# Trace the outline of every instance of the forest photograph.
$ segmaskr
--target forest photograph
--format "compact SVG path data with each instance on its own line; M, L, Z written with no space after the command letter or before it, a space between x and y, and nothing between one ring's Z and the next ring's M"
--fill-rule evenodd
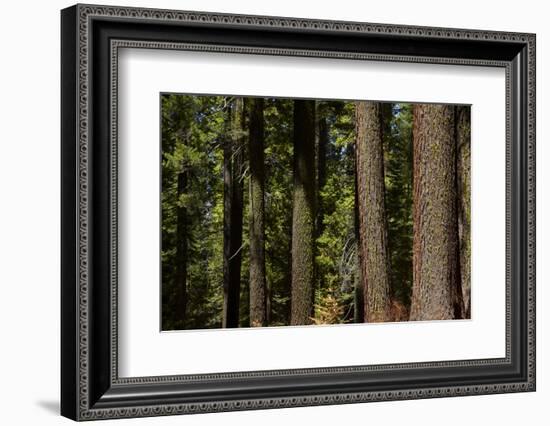
M164 93L160 95L161 154L161 331L180 330L420 321L471 319L470 280L470 111L469 105L235 96L231 95L195 95Z

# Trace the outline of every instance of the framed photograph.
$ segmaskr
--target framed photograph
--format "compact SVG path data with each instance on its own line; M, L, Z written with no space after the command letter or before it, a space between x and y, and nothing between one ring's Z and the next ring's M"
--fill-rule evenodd
M535 391L535 34L531 34L86 5L76 5L61 11L62 89L62 340L61 413L74 420L85 420L515 392Z

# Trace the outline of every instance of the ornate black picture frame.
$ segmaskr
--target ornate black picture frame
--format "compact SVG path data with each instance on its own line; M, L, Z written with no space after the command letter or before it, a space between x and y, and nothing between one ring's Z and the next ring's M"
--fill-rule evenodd
M61 11L62 96L62 212L61 367L61 414L75 420L84 420L285 407L528 391L535 391L535 35L517 33L344 22L86 5L77 5ZM506 354L505 358L420 363L374 365L173 376L119 378L117 363L117 145L117 52L120 47L209 51L442 64L491 66L505 68L506 76L506 232Z

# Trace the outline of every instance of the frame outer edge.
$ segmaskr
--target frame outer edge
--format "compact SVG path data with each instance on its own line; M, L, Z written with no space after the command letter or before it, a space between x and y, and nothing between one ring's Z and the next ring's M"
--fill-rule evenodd
M528 122L528 192L527 196L528 206L528 297L528 327L529 331L528 342L528 379L531 390L536 392L536 34L529 34L527 46L528 62L528 104L527 108Z
M78 290L77 269L77 247L75 239L78 221L76 214L77 202L77 189L76 170L77 158L76 143L77 115L76 111L77 95L77 28L77 7L73 6L62 10L60 15L61 23L61 146L60 154L61 158L61 276L61 404L60 408L61 414L74 420L78 419L78 391L79 383L77 371L79 359L77 349L78 336L77 297Z
M89 350L90 334L88 310L90 306L88 293L89 289L89 260L90 256L89 241L90 179L88 168L89 160L89 140L90 86L89 71L91 60L90 50L91 40L89 36L88 17L86 6L81 4L76 4L77 14L75 23L77 34L77 49L76 68L77 90L76 99L78 111L77 129L75 142L78 150L76 159L78 194L78 209L76 213L78 217L77 238L78 251L77 292L78 348L77 378L78 382L76 389L77 397L77 421L85 420L91 413L89 402L90 397L89 382L90 367L89 358Z
M535 38L534 34L487 31L403 26L399 25L374 24L260 16L233 15L203 12L192 12L90 5L78 5L74 7L76 14L75 24L77 50L75 54L76 72L76 96L78 108L76 135L79 149L76 154L77 212L77 279L78 289L74 289L77 297L77 311L73 323L78 326L74 344L78 357L75 363L76 379L74 386L76 397L75 420L85 420L119 417L135 417L200 412L214 412L234 410L274 408L387 400L393 400L525 391L535 390L535 315L534 311L535 295L535 234L535 163ZM528 274L527 292L529 313L528 334L527 338L528 376L527 381L467 387L451 386L447 388L411 389L402 391L298 397L287 397L239 401L223 401L199 405L187 404L167 404L135 408L89 409L89 388L88 383L89 365L88 346L89 342L88 291L88 237L89 227L88 208L89 182L88 165L89 107L88 103L89 91L89 20L91 16L110 18L185 22L280 28L354 32L381 33L386 36L397 32L416 37L518 42L528 45L528 104L526 111L528 115L528 183L527 187L528 219Z

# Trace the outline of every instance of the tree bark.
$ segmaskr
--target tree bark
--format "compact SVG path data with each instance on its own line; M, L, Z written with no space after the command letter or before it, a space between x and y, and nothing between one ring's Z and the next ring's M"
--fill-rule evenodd
M292 267L291 290L291 325L305 325L311 323L315 274L314 254L315 224L315 121L315 102L307 100L294 100L294 172L292 222Z
M264 103L262 98L252 98L250 102L249 121L249 154L250 188L249 228L250 250L250 325L254 327L267 325L266 285L265 264L265 240L264 219L265 215L264 198L265 181L264 174L264 124L263 119L264 111Z
M455 319L459 313L456 304L459 279L458 241L456 205L456 153L454 107L445 105L416 104L413 109L413 261L413 284L410 320L436 320Z
M359 257L362 277L364 285L365 309L364 319L368 322L382 322L390 320L390 290L389 259L385 205L384 165L379 103L361 101L356 103L356 160L357 194L359 225Z
M223 276L224 298L222 327L227 328L239 327L240 282L241 270L242 226L243 218L243 186L242 182L243 162L243 98L236 98L231 102L229 113L230 131L224 142L224 166L223 170L224 190L224 239Z
M177 213L176 222L176 269L175 273L176 291L176 296L175 319L179 323L177 327L184 328L186 319L187 301L187 268L188 248L187 211L186 207L179 204L182 195L187 192L188 178L188 173L184 164L177 176L177 192L178 200L176 208Z
M464 318L471 318L471 312L470 293L471 291L471 252L470 219L471 199L470 172L471 168L470 145L470 134L471 130L470 111L470 107L466 106L458 106L456 112L457 165L458 212L458 224L460 263L461 288L464 310Z
M354 323L364 323L365 305L364 306L365 295L364 282L361 269L360 244L359 230L358 189L357 174L356 172L354 182L355 189L354 202L354 229L356 248L356 266L354 280Z

